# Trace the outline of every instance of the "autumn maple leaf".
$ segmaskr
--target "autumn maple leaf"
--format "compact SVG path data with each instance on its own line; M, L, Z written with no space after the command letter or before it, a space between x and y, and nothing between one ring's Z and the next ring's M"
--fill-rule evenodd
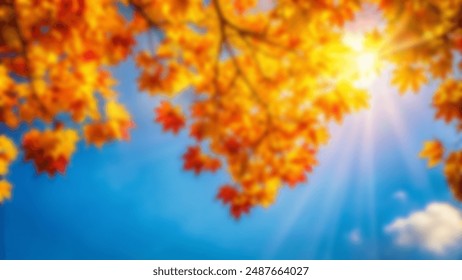
M454 46L456 49L457 50L462 53L462 36L457 37L454 41Z
M236 11L240 14L242 14L249 9L253 7L257 4L257 1L253 0L235 0L233 4Z
M462 151L451 152L445 164L444 171L448 184L456 199L462 201Z
M422 85L428 82L426 75L424 70L420 68L409 66L401 67L395 70L394 74L393 72L392 84L397 86L399 90L400 94L404 94L406 92L410 89L415 93L417 93Z
M239 219L245 213L249 213L252 207L252 205L249 198L245 196L240 195L239 191L234 187L230 185L223 185L220 189L217 195L217 199L221 200L225 204L230 204L230 212L234 219Z
M11 191L12 187L10 183L8 181L4 180L0 180L0 203L7 199L10 199L11 197Z
M184 163L183 168L186 170L193 170L196 175L205 170L209 171L214 172L220 168L221 164L219 160L211 157L203 153L202 152L200 146L194 146L188 148L187 152L183 155Z
M231 203L237 196L238 195L238 191L233 187L229 185L225 185L221 187L217 195L217 198L223 202L225 204Z
M54 130L48 130L44 131L32 130L24 135L22 147L23 147L25 160L33 162L38 173L48 173L49 176L53 176L57 173L65 173L70 158L74 152L78 137L77 133L73 130L69 129L56 129Z
M231 205L231 209L230 210L231 214L235 219L239 219L244 213L247 214L249 213L252 206L249 202L245 201L247 202L236 204Z
M308 180L308 175L317 164L316 158L319 148L328 143L331 121L341 122L347 115L368 107L370 96L360 83L389 63L393 65L392 83L400 92L417 91L432 79L441 79L441 85L433 97L434 118L444 120L447 124L455 122L458 132L462 132L462 82L454 66L459 62L462 51L461 20L461 1L333 0L311 1L294 0L276 1L241 0L99 1L74 0L44 1L2 1L0 26L4 27L0 33L0 125L11 128L26 127L21 148L26 161L32 162L39 173L47 173L51 176L65 171L81 137L89 144L100 147L109 142L128 139L133 122L128 110L118 101L112 69L133 55L139 75L137 81L139 90L173 99L188 91L184 106L190 110L183 115L182 108L165 101L154 110L154 121L162 126L163 131L177 134L185 127L187 117L189 134L197 143L183 154L184 169L195 172L216 171L223 165L233 181L220 188L217 198L226 203L235 219L257 206L267 207L274 202L281 187L293 187ZM420 156L427 158L431 167L445 160L445 176L456 197L462 200L462 151L452 151L437 141L427 142ZM13 141L0 134L0 182L4 180L17 153ZM376 28L370 33L356 27L362 20L364 5L372 7L380 16L366 16L365 22ZM351 32L359 35L354 47L347 44L343 37ZM4 181L0 186L0 200L10 194L10 187ZM141 33L148 35L148 44L135 45ZM59 127L51 128L50 123L62 122ZM153 41L150 33L158 35ZM125 16L129 8L131 17Z
M5 176L8 172L9 166L11 162L15 160L17 156L17 151L15 146L13 142L7 137L3 135L0 135L0 176Z
M155 121L159 123L163 126L163 131L171 131L176 135L185 125L185 120L183 115L179 107L173 107L168 101L163 101L155 110L156 116Z
M422 158L427 158L428 160L428 165L429 167L433 167L439 164L443 158L444 154L444 147L443 145L440 141L436 140L432 140L434 141L429 141L425 142L424 147L420 154L418 155Z
M435 118L444 120L447 124L455 120L460 120L462 117L462 112L461 108L462 100L462 82L454 79L448 79L442 83L437 91L433 97L433 105L436 109Z

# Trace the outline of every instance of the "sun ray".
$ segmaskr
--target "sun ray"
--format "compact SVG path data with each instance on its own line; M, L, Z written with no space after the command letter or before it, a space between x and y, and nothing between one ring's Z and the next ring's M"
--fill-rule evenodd
M425 169L422 168L415 164L418 152L416 151L414 159L405 155L413 150L411 143L416 142L413 138L412 129L406 127L406 123L401 111L396 109L398 107L395 101L387 94L383 94L382 97L383 105L394 134L399 142L399 149L405 160L405 166L409 173L414 186L427 192L427 197L434 197L435 193L432 189Z
M354 80L354 85L361 88L368 88L378 77L380 65L380 58L379 49L368 47L365 44L365 33L360 33L346 32L343 38L343 43L350 48L351 52L348 53L347 64L352 67L344 67L343 75L338 79Z
M361 172L361 177L367 182L360 185L364 186L363 193L365 198L361 200L362 202L360 209L360 213L367 213L367 229L370 234L370 239L368 245L373 256L376 257L378 252L377 237L378 236L377 229L376 202L376 196L375 167L375 156L374 158L375 150L375 134L374 129L375 115L374 106L377 106L376 98L371 98L371 109L365 113L364 122L364 128L360 144L363 148L359 157Z
M423 36L419 38L415 38L411 40L399 40L395 39L406 29L408 22L414 20L407 17L403 17L396 19L398 23L393 23L394 27L389 29L387 33L389 34L382 42L380 47L381 51L381 57L385 58L393 55L401 51L409 50L431 41L443 34L447 34L448 30L442 30L438 33L431 36ZM394 21L389 19L388 22Z
M361 124L359 118L351 119L353 127L350 129L346 128L341 132L348 134L349 138L342 142L347 143L341 156L341 157L335 159L338 163L335 176L330 182L330 190L326 193L327 197L325 198L322 211L323 215L320 216L319 220L324 221L319 228L317 237L319 241L323 239L326 240L327 246L323 248L324 256L321 258L332 258L332 254L337 236L339 227L339 223L341 215L341 211L346 200L346 193L353 190L348 190L347 183L352 177L354 165L352 161L356 157L355 153L357 152L358 148L357 142L360 135ZM318 255L320 251L319 249L321 242L317 242L313 249L314 254ZM325 176L328 178L332 178L332 174L331 176ZM338 139L342 139L341 135Z
M330 186L322 186L318 183L315 185L313 181L320 182L313 177L312 183L307 186L308 188L292 208L285 223L280 227L281 229L276 235L270 244L266 253L265 257L273 258L284 243L288 236L308 205L312 205L309 201L316 198L323 201L321 209L315 210L320 213L317 217L317 228L310 228L314 237L311 244L319 244L325 237L326 228L330 225L338 223L340 209L345 196L346 188L344 188L344 183L348 176L351 163L350 161L353 157L354 146L358 137L359 126L355 121L350 128L343 127L338 130L339 133L332 136L334 138L329 145L329 152L324 160L321 160L317 173L318 178L333 178L328 182ZM317 253L318 248L315 245L310 252L305 252L306 256L310 256L314 257ZM331 175L333 169L336 170L335 178ZM327 171L330 175L326 176ZM328 237L333 239L333 236Z

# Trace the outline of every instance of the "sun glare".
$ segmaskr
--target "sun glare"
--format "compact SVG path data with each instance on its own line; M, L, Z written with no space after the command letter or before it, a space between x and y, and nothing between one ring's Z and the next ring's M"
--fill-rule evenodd
M343 43L354 50L354 51L359 52L364 48L364 37L362 34L358 33L346 33L343 37Z
M355 59L356 61L356 65L359 76L357 82L356 80L357 85L362 86L369 86L374 82L377 77L377 55L373 52L365 51L358 54Z
M371 85L377 77L378 63L378 56L377 51L365 47L364 42L364 38L363 34L348 33L344 36L343 41L347 46L351 48L352 52L352 62L355 67L352 67L353 74L356 79L355 83L357 86L366 87Z

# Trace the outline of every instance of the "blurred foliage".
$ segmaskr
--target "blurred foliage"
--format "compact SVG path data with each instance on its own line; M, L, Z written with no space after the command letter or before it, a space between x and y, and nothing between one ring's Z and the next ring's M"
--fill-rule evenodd
M317 163L317 151L329 141L328 125L333 121L340 123L346 115L368 107L369 94L360 82L364 75L380 71L385 62L394 66L392 82L403 94L410 89L416 92L431 79L441 80L441 87L434 95L435 118L450 122L457 121L459 131L462 127L462 81L455 78L456 68L462 49L462 0L397 1L393 0L329 0L311 1L289 0L233 0L229 1L177 0L1 0L0 8L0 121L3 126L14 129L20 126L28 128L20 143L15 144L5 135L0 135L0 202L11 196L11 185L5 180L9 165L17 157L16 145L23 151L25 160L33 163L39 173L64 173L79 140L100 147L109 142L128 139L130 130L134 125L128 112L117 100L111 68L128 59L134 59L140 71L138 82L139 89L153 95L163 95L165 99L155 110L155 121L162 125L164 131L176 133L185 128L197 143L187 148L184 157L184 169L198 173L225 169L233 180L220 188L217 197L230 207L232 215L237 218L254 207L271 205L283 186L293 187L307 180L307 175ZM458 198L462 200L462 151L451 151L445 158L443 145L436 140L426 144L420 156L429 158L431 167L443 161L449 185ZM366 6L376 8L384 27L370 30L353 44L345 39L350 21ZM188 109L173 104L176 97L189 89L195 96ZM135 48L139 39L149 42L147 49ZM127 8L134 12L128 16L121 11Z

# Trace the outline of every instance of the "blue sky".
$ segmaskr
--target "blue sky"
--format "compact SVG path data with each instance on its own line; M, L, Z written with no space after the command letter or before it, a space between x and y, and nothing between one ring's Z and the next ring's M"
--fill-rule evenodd
M370 109L348 117L341 126L331 125L332 139L321 151L319 165L309 177L309 182L294 189L284 189L273 206L267 209L258 208L237 222L231 218L226 207L222 206L215 198L217 187L228 180L225 172L198 176L182 171L181 157L190 141L184 132L177 137L162 133L160 126L153 122L153 109L160 100L136 91L137 72L132 62L127 62L115 70L121 99L133 115L137 126L132 132L131 141L110 144L101 149L80 144L65 175L50 179L45 175L37 175L32 165L19 159L13 164L9 178L14 184L13 199L0 206L0 257L10 259L411 259L462 258L461 235L450 235L435 239L419 222L422 218L436 228L451 227L432 213L453 210L460 214L462 206L452 198L442 174L442 168L426 169L426 162L417 157L424 140L439 137L448 144L455 143L457 138L451 126L433 120L433 111L429 104L436 85L428 85L419 95L409 94L402 97L390 86L388 74L383 76L371 85L372 100ZM402 217L401 223L390 226ZM461 220L455 231L460 230Z

